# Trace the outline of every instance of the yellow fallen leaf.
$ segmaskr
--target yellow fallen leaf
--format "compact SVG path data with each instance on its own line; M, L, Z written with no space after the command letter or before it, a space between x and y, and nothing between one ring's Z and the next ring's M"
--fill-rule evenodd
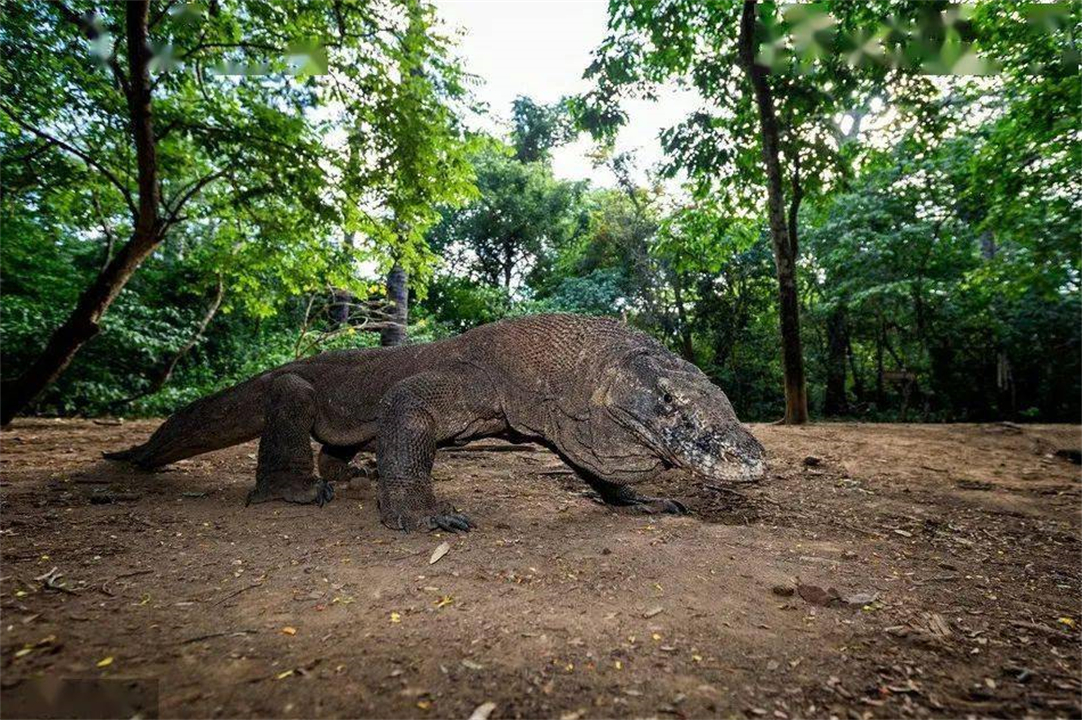
M113 663L114 659L112 656L108 656L97 662L97 667L102 668L110 666Z
M401 615L397 612L392 612L390 615L390 623L397 624L401 622Z
M19 590L14 594L18 597L23 597L27 594L24 590Z
M292 636L296 634L297 630L294 627L288 626L281 628L281 633Z
M34 648L29 646L21 649L15 652L14 657L16 658L20 658L32 652Z
M424 710L428 710L431 706L431 702L422 700L417 702L416 705L419 709Z
M447 542L443 542L436 547L429 560L429 564L434 564L437 562L447 554L451 548L450 544Z
M693 654L691 659L695 662L702 662L702 658L701 656L697 654Z
M277 675L276 679L280 680L290 676L294 674L294 670L290 669L282 672Z
M622 670L623 666L623 665L622 661L618 660L614 661L614 666L616 670Z
M652 639L656 641L660 641L663 637L658 633L653 633L652 635Z
M571 672L573 671L575 667L573 663L568 663L565 667L566 671Z
M437 608L442 608L452 604L453 602L453 597L449 595L441 598L435 604Z
M1076 622L1073 618L1069 617L1060 617L1058 621L1061 623L1073 628L1076 626Z

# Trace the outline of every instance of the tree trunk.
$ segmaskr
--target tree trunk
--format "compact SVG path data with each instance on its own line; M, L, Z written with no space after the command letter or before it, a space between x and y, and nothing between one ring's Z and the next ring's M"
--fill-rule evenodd
M883 347L885 339L885 331L881 315L880 314L876 334L876 366L877 370L876 379L876 390L875 392L877 411L881 412L885 403L884 370L884 351Z
M509 293L513 271L514 259L514 248L512 239L506 238L504 242L502 267L503 275L504 289Z
M795 264L797 248L795 226L791 237L786 220L780 154L779 132L772 94L767 77L767 68L755 62L755 50L756 0L746 0L743 5L738 46L740 63L752 86L760 122L763 160L767 176L768 206L769 224L777 272L780 325L782 344L786 408L783 420L784 424L802 424L808 421L807 396L802 354Z
M827 320L827 353L826 384L823 411L825 415L844 415L849 411L846 393L846 366L848 350L846 312L845 305L839 304L831 313Z
M344 289L333 288L331 292L331 304L328 312L330 327L337 330L349 321L353 299L352 293Z
M861 374L857 366L855 354L852 345L852 340L847 327L846 338L846 354L848 358L850 372L853 380L853 389L855 397L858 403L862 404L866 403L866 395Z
M1008 355L998 338L995 342L996 359L995 363L996 373L997 406L998 416L1014 420L1017 414L1013 369ZM987 230L980 238L982 257L989 262L993 261L998 251L998 247L993 233ZM993 299L993 312L998 314L999 294L997 293Z
M683 283L678 273L673 272L673 281L674 297L678 318L681 356L689 362L695 363L694 349L691 330L683 298Z
M154 250L163 238L158 216L159 198L156 152L151 109L151 86L148 66L151 56L147 35L148 0L126 3L126 31L129 56L128 106L137 164L139 199L133 234L129 240L99 274L95 281L84 291L71 315L51 336L42 354L15 380L6 382L0 395L0 424L7 424L64 372L82 346L98 332L100 319L137 268Z
M192 350L202 337L220 307L224 294L224 286L220 277L217 283L215 294L189 340L176 352L168 362L161 367L157 375L146 389L134 395L115 403L112 407L117 408L125 406L138 399L157 393L166 385L179 362Z
M403 268L396 263L389 273L386 284L386 296L390 306L389 326L381 330L381 346L396 346L405 344L407 340L408 298L407 274Z

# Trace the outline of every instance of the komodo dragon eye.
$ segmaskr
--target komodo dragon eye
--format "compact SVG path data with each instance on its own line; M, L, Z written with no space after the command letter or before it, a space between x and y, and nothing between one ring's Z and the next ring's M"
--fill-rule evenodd
M665 393L662 398L664 403L667 405L671 405L674 401L673 396L669 393Z

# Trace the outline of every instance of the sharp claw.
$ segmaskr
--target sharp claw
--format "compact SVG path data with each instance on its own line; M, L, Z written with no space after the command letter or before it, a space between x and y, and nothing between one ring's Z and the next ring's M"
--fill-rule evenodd
M469 523L462 519L458 516L450 516L448 519L449 524L453 525L456 529L468 532L470 528Z
M678 501L672 501L678 511L678 514L688 514L689 512L685 505Z

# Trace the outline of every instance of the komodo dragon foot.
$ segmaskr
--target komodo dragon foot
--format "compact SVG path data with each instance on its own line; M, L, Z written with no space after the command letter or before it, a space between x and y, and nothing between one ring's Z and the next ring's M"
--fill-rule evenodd
M332 483L321 479L314 478L309 480L299 481L257 483L256 487L248 493L245 505L277 500L301 504L316 504L321 507L334 499L334 489Z
M448 532L467 532L476 526L468 516L456 510L450 503L442 502L420 503L421 507L416 503L391 501L387 498L381 498L379 504L381 522L389 528L405 532L442 530Z
M643 496L639 496L636 501L627 507L634 512L640 512L646 514L677 514L679 515L688 514L687 507L679 501L667 498L662 498Z
M417 531L430 531L441 530L452 533L467 532L476 526L470 518L464 514L455 511L452 507L448 506L446 511L428 515L419 516L411 513L381 512L381 520L384 525L392 529L406 532Z
M680 502L674 499L645 496L641 496L628 486L594 481L593 485L598 492L598 496L601 502L607 505L623 508L631 512L647 514L688 514L688 509Z

